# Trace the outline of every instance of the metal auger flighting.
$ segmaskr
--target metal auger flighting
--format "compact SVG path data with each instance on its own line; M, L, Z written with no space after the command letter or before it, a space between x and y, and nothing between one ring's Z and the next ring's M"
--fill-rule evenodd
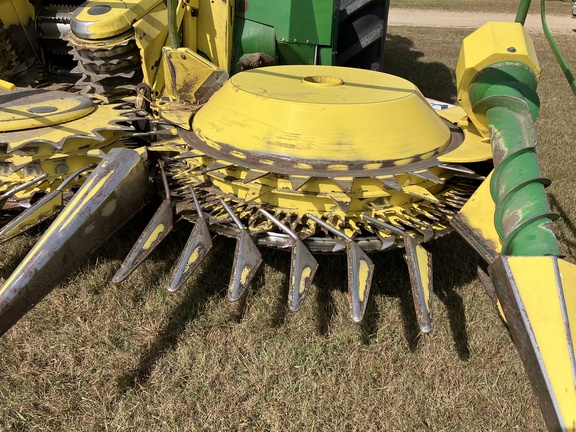
M539 69L529 37L519 23L488 23L465 40L459 64L459 97L463 106L468 106L475 125L489 137L493 151L494 171L465 206L453 224L487 262L492 285L488 289L495 292L499 309L508 325L539 401L547 425L550 430L574 430L576 426L576 359L574 347L576 323L576 266L559 258L559 249L551 224L558 216L550 212L544 189L550 182L542 176L535 149L537 141L534 121L539 111L539 100L536 90ZM479 47L491 39L502 51L483 55ZM488 226L481 219L493 219L493 227ZM469 55L471 49L477 49L474 56Z

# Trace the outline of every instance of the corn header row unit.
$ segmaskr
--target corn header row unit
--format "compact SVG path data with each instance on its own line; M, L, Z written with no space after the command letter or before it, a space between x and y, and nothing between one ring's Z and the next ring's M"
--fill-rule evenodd
M237 239L227 296L233 301L243 298L268 246L290 250L289 308L297 312L307 295L318 266L315 253L346 253L350 314L355 323L363 320L375 266L368 255L396 247L404 248L419 328L425 334L433 329L432 258L424 244L454 229L469 242L487 265L483 281L515 340L550 430L576 430L576 359L574 351L576 320L576 268L560 257L544 189L548 183L538 166L534 123L540 106L536 89L540 71L532 41L522 26L530 3L522 1L515 22L486 24L464 40L456 73L459 106L444 105L437 111L411 82L382 72L389 2L385 0L287 0L275 2L260 0L94 0L86 1L4 0L0 6L0 244L52 218L51 225L0 289L0 335L12 326L109 237L158 194L162 202L112 281L121 283L183 219L193 224L192 232L166 286L171 292L180 289L211 249L215 233Z

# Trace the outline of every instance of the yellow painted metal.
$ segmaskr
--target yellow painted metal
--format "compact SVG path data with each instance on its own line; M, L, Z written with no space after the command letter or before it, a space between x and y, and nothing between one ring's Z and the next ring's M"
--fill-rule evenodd
M198 19L197 14L193 14L192 11L199 9L199 0L187 0L185 8L181 8L184 12L182 23L182 41L184 46L196 52L198 43Z
M394 76L366 70L323 66L277 66L243 72L235 75L215 94L194 118L194 130L201 139L216 148L225 143L239 153L255 152L262 156L260 163L266 163L265 154L282 155L306 164L306 160L349 161L392 161L398 166L412 162L415 158L430 157L445 149L451 139L449 130L412 83ZM330 86L308 82L309 77L332 77L341 84ZM346 170L348 165L334 164L333 170Z
M72 121L65 123L67 124L46 126L41 129L36 129L28 131L22 131L7 133L1 137L1 138L9 143L8 150L12 151L21 147L40 141L48 143L53 143L54 147L70 142L72 137L79 140L86 139L104 141L113 135L115 131L121 130L125 130L126 126L116 124L122 111L117 110L117 105L98 105L96 109L89 114ZM77 145L82 145L79 141Z
M136 43L140 51L144 81L147 84L151 87L153 91L157 91L156 95L158 95L164 84L163 79L163 73L161 69L162 62L159 61L162 54L162 47L165 45L168 34L166 23L166 6L162 2L133 25L136 38ZM157 84L156 80L157 76L162 78Z
M575 347L576 341L576 265L551 257L506 257L521 303L519 307L523 309L532 330L541 364L544 368L564 426L568 430L576 430L576 379L572 364L574 352L569 346ZM565 300L567 323L564 319L561 297ZM557 275L555 265L557 259L560 280L555 279ZM571 334L566 333L571 329Z
M478 188L472 196L461 209L457 218L460 224L464 225L471 234L477 239L482 242L481 248L487 252L482 254L485 258L489 256L495 257L501 253L501 243L500 238L495 228L494 221L495 204L490 193L490 184L492 172ZM461 233L469 241L474 241L467 236Z
M88 4L83 7L74 18L78 26L82 27L82 34L76 36L88 39L103 39L117 36L126 32L131 29L132 25L162 2L162 0L117 0L113 1L103 0L91 0ZM92 14L89 12L98 6L107 7L111 8L107 12L98 14Z
M3 90L9 91L13 91L16 87L13 83L0 79L0 89Z
M532 39L520 23L512 22L489 22L464 39L456 70L458 101L479 131L484 137L488 138L489 134L485 119L480 115L473 113L469 95L470 85L477 74L485 67L501 61L514 61L523 63L530 67L538 79L541 74Z
M432 294L432 281L430 278L431 272L429 255L425 248L421 244L417 243L415 248L417 257L417 263L423 291L424 297L424 302L426 305L430 305Z
M200 0L199 5L200 13L198 14L197 27L197 49L208 56L210 61L225 71L230 72L233 32L234 0Z
M205 85L210 78L215 82L226 72L208 61L198 54L187 48L183 48L173 49L168 47L164 47L162 57L164 65L166 87L164 96L184 102L188 103L192 103L196 101L198 90Z
M49 99L39 102L21 105L14 103L9 107L3 107L0 111L0 132L14 131L46 127L73 121L81 118L93 112L96 107L88 98L79 95L69 94L69 96L56 99ZM33 134L37 135L37 131Z
M56 192L52 198L47 201L41 206L37 208L26 218L22 220L17 224L12 227L12 229L5 231L0 239L1 242L15 236L42 221L56 214L64 205L62 192Z
M20 25L25 26L29 21L34 19L35 15L34 7L32 5L29 1L15 0L4 0L0 2L0 19L4 26L7 27L11 25Z
M189 147L183 141L150 147L156 151L184 153L195 156L185 159L186 169L181 169L173 175L175 179L193 185L212 183L220 196L236 196L240 202L245 202L256 207L279 208L288 213L299 215L312 214L329 218L336 227L351 238L359 232L360 219L363 214L387 220L398 226L400 220L405 217L405 210L413 207L414 203L421 200L415 195L409 195L413 190L412 186L417 186L430 201L439 202L433 194L439 194L451 188L408 174L400 174L396 176L400 186L405 189L400 191L388 188L380 181L374 178L354 178L350 192L344 192L341 187L330 178L311 178L295 191L289 176L280 176L263 172L259 178L245 182L253 170L234 166L203 173L204 168L210 165L214 160ZM436 167L429 170L445 182L452 178L453 172ZM433 225L434 230L447 230L446 221L440 220ZM226 214L222 214L223 219L230 219Z
M464 132L464 140L462 144L446 154L439 155L438 160L447 163L470 163L486 161L492 159L492 148L489 139L481 135L473 123L469 122L467 118L463 118L457 122L457 126Z
M125 145L121 139L134 130L130 127L119 123L126 110L120 109L118 105L98 105L90 114L63 124L57 124L28 130L0 133L0 141L7 144L7 153L0 155L0 160L3 164L0 173L0 193L5 192L16 186L43 174L48 174L48 178L43 182L34 184L16 194L14 198L21 199L30 198L36 191L49 192L55 190L67 175L95 162L111 149ZM83 179L70 182L68 188L80 185Z

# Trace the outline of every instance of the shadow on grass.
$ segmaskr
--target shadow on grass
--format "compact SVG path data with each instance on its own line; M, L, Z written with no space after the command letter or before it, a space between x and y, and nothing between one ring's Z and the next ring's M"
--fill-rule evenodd
M214 248L207 256L196 274L194 283L180 288L186 291L180 302L171 312L167 323L158 333L150 347L141 357L138 366L133 370L119 378L118 385L122 391L127 391L145 384L149 379L156 363L162 356L174 348L187 325L202 314L208 301L214 296L225 298L226 290L233 254L230 253L231 246L222 244L221 238L216 238ZM244 300L240 300L237 320L241 319Z
M414 83L426 97L427 97L447 102L454 103L456 93L455 76L454 72L445 65L438 62L425 62L419 61L425 53L413 50L414 44L412 40L406 37L392 34L387 35L384 67L384 71L388 73L402 77Z
M569 217L562 217L554 226L558 237L569 249L572 254L573 254L576 247L576 226ZM550 203L551 210L561 215L568 215L569 213L561 204L553 193L548 193L548 199Z
M434 259L434 289L436 297L445 305L452 334L458 355L461 360L468 360L470 356L464 304L461 296L457 293L457 288L468 283L477 278L477 267L479 263L479 258L471 248L460 238L453 233L430 244L428 249L432 252Z

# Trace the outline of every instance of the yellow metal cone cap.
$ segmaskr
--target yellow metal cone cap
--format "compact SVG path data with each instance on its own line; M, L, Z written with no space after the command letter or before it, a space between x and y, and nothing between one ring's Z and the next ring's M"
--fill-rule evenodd
M326 171L366 170L400 166L432 157L446 148L452 139L449 129L429 105L416 87L410 82L398 77L374 71L328 66L276 66L251 70L234 75L207 103L194 118L193 129L201 142L225 159L243 160L249 165L274 165L276 172L305 170Z

